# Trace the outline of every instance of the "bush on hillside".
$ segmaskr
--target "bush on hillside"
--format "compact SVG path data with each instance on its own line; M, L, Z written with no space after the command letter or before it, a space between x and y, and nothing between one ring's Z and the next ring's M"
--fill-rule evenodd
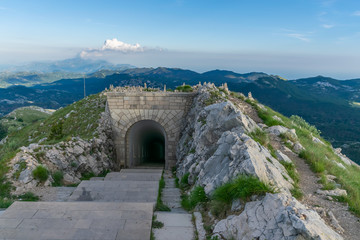
M183 92L192 92L193 90L191 86L189 85L181 85L183 86L179 86L175 89L178 91Z
M64 136L63 131L63 122L61 121L53 125L50 131L49 139L60 139Z
M34 169L32 173L33 177L41 182L45 182L48 179L49 175L48 171L44 166L40 165L38 166Z

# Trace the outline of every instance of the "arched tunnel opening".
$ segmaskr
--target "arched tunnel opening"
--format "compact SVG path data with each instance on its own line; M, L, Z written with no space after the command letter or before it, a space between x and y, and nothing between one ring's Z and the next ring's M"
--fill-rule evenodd
M144 164L155 163L164 164L165 162L165 141L164 136L160 133L151 129L150 129L140 134L142 135L141 140L141 146L142 152L140 158L140 163Z
M141 165L156 166L161 166L165 165L167 149L166 141L167 143L166 134L164 128L158 123L154 121L150 120L143 120L136 123L128 129L127 138L127 148L128 146L127 155L127 167L132 167Z

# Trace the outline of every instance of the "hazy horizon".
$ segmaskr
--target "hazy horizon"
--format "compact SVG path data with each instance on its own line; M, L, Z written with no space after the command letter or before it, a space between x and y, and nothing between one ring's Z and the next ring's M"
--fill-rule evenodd
M0 41L0 64L20 65L29 62L67 59L77 56L93 59L102 59L115 63L130 64L139 67L176 67L202 72L215 69L229 70L241 73L253 71L279 75L288 79L292 79L322 75L342 79L360 78L360 49L358 45L360 38L360 1L319 0L287 1L283 0L242 2L236 1L189 1L183 0L163 1L115 1L111 0L99 2L95 1L47 1L1 0L0 5L0 27L2 34Z

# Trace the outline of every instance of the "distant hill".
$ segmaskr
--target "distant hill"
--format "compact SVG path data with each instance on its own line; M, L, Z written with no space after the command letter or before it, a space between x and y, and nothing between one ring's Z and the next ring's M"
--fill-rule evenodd
M245 93L252 92L253 96L260 101L287 116L298 115L302 117L322 131L324 137L332 142L334 146L343 148L345 153L355 161L360 162L360 106L360 79L349 80L343 81L320 76L311 78L286 81L280 77L257 72L242 74L229 71L216 70L207 72L201 74L193 71L174 68L133 68L122 70L101 70L95 73L86 75L86 95L97 93L112 85L116 86L135 85L142 85L146 83L148 87L157 87L161 88L165 85L172 89L184 83L193 85L199 82L213 82L217 85L227 82L230 90ZM83 78L64 79L50 83L39 84L31 87L15 86L0 90L0 115L6 114L19 107L33 105L54 109L65 106L83 98Z
M47 62L36 62L21 66L5 67L1 69L0 76L0 88L9 87L15 85L31 86L38 84L51 82L62 79L73 79L82 77L84 74L99 77L99 78L119 72L129 68L135 67L127 64L112 64L106 61L100 60L94 60L79 58L68 59L59 61Z

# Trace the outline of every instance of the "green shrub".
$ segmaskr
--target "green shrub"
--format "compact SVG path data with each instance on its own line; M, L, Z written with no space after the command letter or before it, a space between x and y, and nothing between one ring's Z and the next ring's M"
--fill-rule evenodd
M54 181L52 185L55 186L62 186L63 184L63 173L60 171L56 171L52 176Z
M82 175L80 179L80 180L84 181L82 180L89 180L93 177L96 177L95 173L91 172L86 172L82 173Z
M0 140L6 137L8 133L8 131L7 127L5 127L0 121Z
M62 138L64 136L63 129L63 122L61 121L57 123L52 126L50 132L49 139L53 139L57 140Z
M38 166L34 169L32 173L33 177L41 182L45 182L48 178L49 174L48 175L48 170L44 167L41 165Z
M9 199L0 198L0 208L8 208L13 202L13 200Z
M23 194L18 196L18 200L25 201L38 201L39 199L39 197L38 196L31 192L27 192Z
M203 187L199 186L198 186L194 188L194 189L190 194L189 196L185 195L182 198L181 204L183 208L189 211L193 210L199 203L204 203L208 201L208 199L206 195Z
M183 92L192 92L193 90L191 86L189 85L181 85L183 86L179 86L175 89L178 91Z
M233 200L238 199L246 200L253 195L263 195L268 192L273 193L276 191L272 187L267 184L262 182L257 178L253 176L240 175L238 178L219 187L214 191L212 198L215 200L225 203L230 204Z
M188 187L189 185L188 181L190 173L185 173L187 174L184 174L180 181L180 188L183 189Z

